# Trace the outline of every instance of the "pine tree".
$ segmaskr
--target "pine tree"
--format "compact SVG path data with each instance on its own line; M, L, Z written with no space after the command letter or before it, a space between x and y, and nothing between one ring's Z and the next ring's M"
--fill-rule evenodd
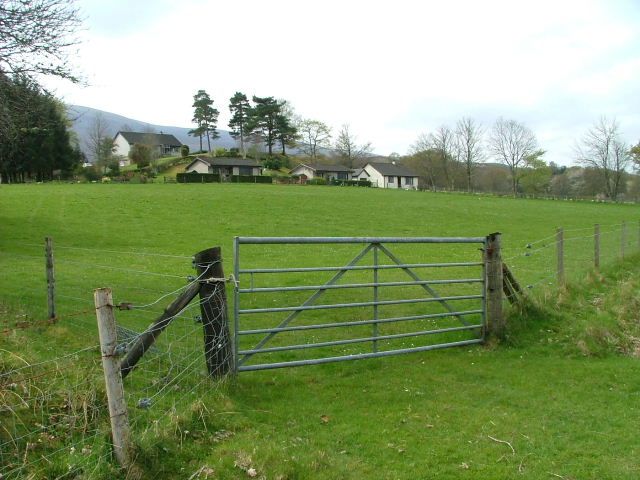
M246 157L246 151L244 142L247 132L247 123L249 118L250 104L246 95L240 92L236 92L233 97L230 98L229 109L231 113L231 118L228 124L231 130L230 135L235 139L240 141L240 146L243 157Z
M264 141L268 148L268 154L272 156L272 148L277 138L276 120L280 110L280 105L274 97L260 97L254 96L252 98L254 105L250 110L247 125L247 134L252 133L259 133L263 136Z
M206 134L207 140L208 152L211 152L211 139L215 139L219 137L216 128L219 111L213 107L213 101L205 90L199 90L193 98L194 115L193 120L198 126L188 133L191 135L200 137L200 150L202 150L202 136Z

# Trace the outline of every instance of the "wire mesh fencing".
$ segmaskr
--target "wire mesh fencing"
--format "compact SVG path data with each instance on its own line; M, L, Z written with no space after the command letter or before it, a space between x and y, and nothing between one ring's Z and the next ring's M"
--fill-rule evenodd
M509 245L508 237L504 238L503 260L518 279L523 286L537 295L556 291L567 284L579 282L589 273L640 252L640 224L623 222L615 224L596 224L590 227L566 229L558 228L547 236L522 245Z
M47 281L43 244L4 245L0 258L3 272L0 317L2 337L0 347L0 477L5 479L74 477L79 474L91 478L96 473L113 468L109 421L93 294L94 288L107 285L113 289L116 304L126 308L118 312L118 341L124 353L175 298L203 280L192 269L193 256L127 250L88 248L57 244L53 245L55 272L55 319L47 316ZM197 298L169 319L170 325L146 353L124 384L134 437L148 436L149 428L158 428L165 419L171 419L176 405L215 391L220 382L211 380L205 359L208 350L214 350L222 341L203 334L203 327L217 320L202 306L221 301L224 283L218 282L207 296Z

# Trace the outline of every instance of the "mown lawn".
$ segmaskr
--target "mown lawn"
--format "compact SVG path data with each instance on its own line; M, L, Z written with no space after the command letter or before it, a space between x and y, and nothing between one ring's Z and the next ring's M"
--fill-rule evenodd
M611 262L619 250L620 238L615 226L629 221L627 252L637 246L638 206L534 200L356 188L259 185L93 185L1 186L0 191L0 301L4 332L0 340L0 358L6 371L21 365L14 353L30 364L96 344L91 290L99 286L113 286L115 300L149 304L186 284L184 277L192 273L189 255L212 245L222 245L226 272L231 272L232 236L482 236L495 231L502 232L505 257L523 283L532 285L531 294L553 303L526 315L525 324L516 320L505 344L293 369L242 373L235 382L212 386L200 376L182 376L157 395L167 374L162 363L151 361L126 380L138 459L130 478L271 478L574 478L638 478L638 443L633 426L639 423L640 378L632 347L621 340L633 322L634 308L616 308L633 301L636 284L628 282L639 270L632 266L624 278L611 277L605 285L557 299L543 288L553 273L554 252L548 239L526 248L527 244L553 236L556 225L575 232L569 245L575 256L573 279L584 277L592 250L591 228L595 222L610 227L603 240L604 259ZM78 463L78 455L63 447L45 461L25 467L17 478L62 478L66 470L90 478L114 478L107 454L80 468L67 468ZM45 316L43 237L54 237L60 316L58 325L16 329L16 323L31 324ZM170 297L143 311L117 313L118 321L135 329L148 324L169 301ZM198 326L188 319L166 334L176 347L192 341L201 350ZM271 246L268 251L253 250L244 258L251 263L289 263L292 257ZM335 264L336 251L314 251L313 264ZM19 458L32 459L50 450L18 445ZM100 372L96 367L88 377L97 387L96 406L102 400ZM134 408L142 396L158 396L149 410ZM95 362L96 351L78 353L75 363ZM13 444L7 443L3 458L15 464ZM4 411L5 427L11 425L15 417ZM624 291L626 295L607 300L614 290ZM169 363L180 365L181 349ZM108 431L102 410L101 431Z

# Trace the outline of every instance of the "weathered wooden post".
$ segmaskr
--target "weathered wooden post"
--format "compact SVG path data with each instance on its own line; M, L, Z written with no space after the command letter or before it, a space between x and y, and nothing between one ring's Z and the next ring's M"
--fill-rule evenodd
M232 371L233 360L229 330L229 322L227 306L226 288L220 247L214 247L197 253L194 258L194 262L200 283L200 306L204 332L204 342L205 358L209 375L213 377L220 377Z
M600 225L595 223L594 230L594 266L597 271L600 266Z
M557 260L557 283L559 288L565 287L564 253L564 236L562 227L558 227L556 231Z
M46 276L47 280L47 291L48 313L48 317L51 321L56 319L55 298L55 277L54 270L53 247L53 241L51 237L45 237Z
M500 335L504 331L505 323L502 306L503 298L503 275L501 255L501 234L496 232L486 237L486 244L484 253L484 257L486 281L486 318L488 333L494 335Z
M621 259L624 260L625 256L626 233L626 223L627 222L623 221L621 227L621 236L620 251Z
M115 353L117 345L117 335L115 317L113 311L112 289L106 288L101 288L94 291L94 299L96 311L106 389L112 432L114 453L121 467L128 468L131 462L130 432L122 379L120 372L120 366Z

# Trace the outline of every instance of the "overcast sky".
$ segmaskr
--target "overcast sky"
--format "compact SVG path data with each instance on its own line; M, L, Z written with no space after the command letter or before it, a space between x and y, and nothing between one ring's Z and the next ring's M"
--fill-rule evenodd
M526 123L535 132L548 160L571 165L575 142L601 114L618 120L626 140L635 144L640 140L640 0L578 1L547 0L467 1L303 1L109 0L77 0L86 20L76 65L90 85L83 88L51 80L47 81L66 102L101 109L150 123L186 127L191 126L193 96L199 88L208 91L221 113L217 128L228 129L228 99L236 92L287 99L301 116L324 121L336 131L347 122L360 142L371 141L377 154L406 154L420 133L428 133L442 124L454 125L461 116L470 116L489 128L499 115Z

